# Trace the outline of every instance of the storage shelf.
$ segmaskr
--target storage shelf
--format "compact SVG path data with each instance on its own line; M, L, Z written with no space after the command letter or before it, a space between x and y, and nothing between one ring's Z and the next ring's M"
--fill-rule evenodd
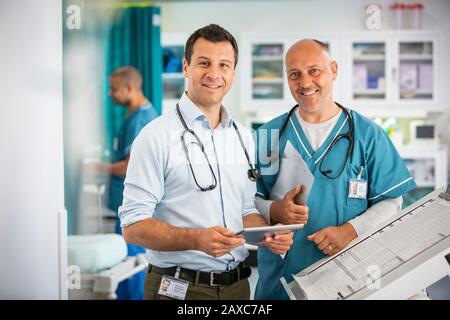
M284 59L282 55L259 55L257 56L252 56L252 59L254 62L258 61L283 61L283 59Z
M283 82L283 78L253 78L252 81L255 84L282 84Z
M447 147L444 145L435 144L431 143L413 143L401 146L397 148L397 149L403 159L431 159L436 157L439 153L443 151L447 152Z
M354 95L383 95L385 94L385 90L375 89L368 89L364 90L360 90L354 91Z
M423 95L432 95L433 93L433 91L428 89L418 89L414 92L416 92L416 94Z
M435 187L435 183L432 181L425 181L415 180L417 187L422 188L433 188Z
M433 91L428 89L417 89L413 90L403 91L400 92L401 94L413 92L416 96L419 95L433 95ZM403 99L407 99L406 97L402 97ZM414 98L413 96L412 98Z
M433 55L431 54L401 54L400 56L400 60L433 60Z
M415 143L396 148L403 160L408 162L423 161L429 162L430 161L434 162L433 166L434 172L432 176L433 179L424 179L422 174L414 180L419 188L437 188L446 186L447 184L448 169L447 164L448 159L447 152L447 145L442 145L430 143ZM428 170L429 166L424 165L422 170ZM415 166L416 170L421 167ZM406 166L411 167L411 163Z
M184 74L182 73L163 73L162 76L163 79L184 79Z
M366 54L362 55L354 56L354 61L384 61L386 58L384 54Z

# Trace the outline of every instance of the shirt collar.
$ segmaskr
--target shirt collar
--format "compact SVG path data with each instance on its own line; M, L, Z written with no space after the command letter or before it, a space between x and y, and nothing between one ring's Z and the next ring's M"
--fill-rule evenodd
M232 126L233 122L232 118L231 117L225 107L222 104L221 108L220 113L221 111L221 123L223 127L228 127Z
M184 92L178 103L182 114L188 126L193 126L194 121L200 121L204 124L209 127L210 126L208 118L204 115L201 111L192 101L187 95L186 92ZM230 127L233 123L232 119L224 106L222 105L220 110L221 114L221 125L224 127Z

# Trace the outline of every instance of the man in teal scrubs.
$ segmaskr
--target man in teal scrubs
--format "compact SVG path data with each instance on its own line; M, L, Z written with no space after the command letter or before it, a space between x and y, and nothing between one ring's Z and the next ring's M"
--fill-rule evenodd
M256 133L258 153L257 167L261 170L262 176L257 183L256 206L270 223L305 223L304 229L295 233L293 245L284 258L263 248L258 249L258 264L259 278L255 295L255 299L288 299L280 280L283 276L288 283L293 280L292 276L327 255L332 255L343 249L350 241L398 211L401 206L401 196L416 186L398 153L382 129L370 120L355 111L346 109L332 100L333 81L337 78L337 63L331 60L326 46L319 41L307 39L295 43L286 54L286 69L289 88L298 105L289 116L285 113L262 126ZM278 177L279 167L288 161L298 161L301 157L315 178L306 206L294 203L295 196L302 191L300 185L285 194L282 199L276 199L270 194ZM280 136L279 131L285 121L287 125Z
M110 180L108 194L108 207L118 214L118 209L122 204L123 199L124 181L130 155L130 149L133 142L143 127L158 116L152 105L142 92L142 77L139 71L133 67L128 66L114 70L110 77L110 89L109 94L116 104L126 107L128 112L124 121L120 128L118 135L114 141L114 149L112 153L112 162L108 164L99 164L100 169L110 174ZM131 299L136 300L143 299L145 272L141 272L128 280L121 282L117 291L118 299ZM140 253L145 253L145 248L128 244L128 256L134 256ZM116 224L116 233L121 234L120 220L117 217Z

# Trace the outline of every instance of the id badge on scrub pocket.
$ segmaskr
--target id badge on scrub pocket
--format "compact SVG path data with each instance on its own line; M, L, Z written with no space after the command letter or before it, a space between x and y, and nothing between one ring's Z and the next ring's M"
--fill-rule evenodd
M349 198L366 199L367 195L367 181L362 179L362 175L364 168L362 165L360 171L356 179L351 179L349 185L349 191L348 196Z
M185 300L185 299L189 285L189 282L182 280L178 278L179 274L179 267L174 277L166 276L162 276L161 282L159 287L158 294L161 295L180 300Z

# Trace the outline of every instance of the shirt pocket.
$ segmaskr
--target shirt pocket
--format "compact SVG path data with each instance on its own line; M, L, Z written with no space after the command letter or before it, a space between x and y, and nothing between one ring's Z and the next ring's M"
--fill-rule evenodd
M367 193L366 198L352 198L347 195L349 195L350 181L352 180L356 180L361 170L362 165L350 164L346 170L347 174L346 197L346 206L351 209L350 212L346 213L352 216L355 216L366 210L368 205L367 195L369 194L369 185L367 168L365 166L362 174L361 179L367 182Z

